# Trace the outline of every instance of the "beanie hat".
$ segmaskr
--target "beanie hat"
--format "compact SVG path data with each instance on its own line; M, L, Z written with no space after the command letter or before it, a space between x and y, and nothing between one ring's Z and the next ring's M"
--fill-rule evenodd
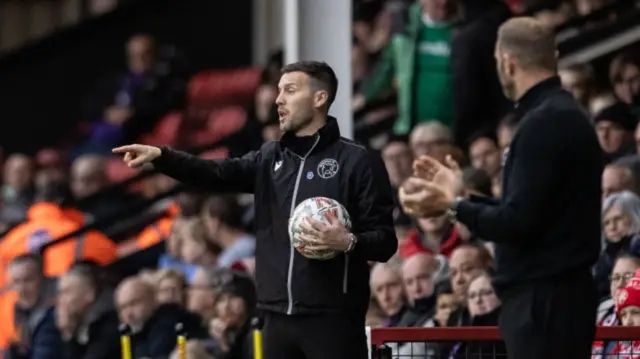
M626 284L624 288L619 289L615 296L616 312L619 316L621 310L629 306L636 306L640 307L640 269L635 272L635 274Z
M628 131L634 131L636 126L638 122L632 112L630 106L622 102L618 102L614 104L605 108L598 113L595 117L594 122L597 123L603 121L608 121L618 125Z

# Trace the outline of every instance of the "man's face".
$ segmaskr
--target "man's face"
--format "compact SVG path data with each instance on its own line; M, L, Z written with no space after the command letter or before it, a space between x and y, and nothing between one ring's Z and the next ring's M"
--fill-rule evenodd
M399 187L407 178L411 176L413 171L412 169L413 159L411 151L407 144L400 142L392 142L385 147L382 152L382 156L390 178L392 185Z
M623 143L626 132L622 127L615 123L607 120L602 120L595 125L596 131L600 146L604 152L610 154L614 153L620 149Z
M276 100L278 111L281 131L297 133L311 123L317 104L316 98L317 92L312 89L311 82L311 78L303 72L290 72L282 75L278 86L279 94Z
M120 321L130 326L134 332L139 332L143 327L145 323L151 316L155 308L154 291L149 288L134 282L129 282L120 287L115 298L115 303Z
M392 316L398 313L401 309L403 305L403 295L402 280L398 274L388 267L378 267L373 270L371 280L371 289L375 298L381 309L387 316Z
M498 77L502 87L505 97L513 101L517 100L516 88L515 87L515 82L513 78L513 65L508 54L501 52L498 45L496 45L495 57L496 61Z
M77 165L72 168L71 179L71 189L75 198L84 198L92 195L100 191L107 183L102 169L96 167L98 163L89 162L85 162Z
M471 281L477 277L482 269L479 256L478 250L474 248L463 247L455 250L450 259L450 275L452 288L457 301L461 304L466 302L467 291Z
M413 306L416 300L427 298L433 294L434 287L433 282L434 260L431 255L417 254L407 259L404 264L402 273L405 290L408 300Z
M33 163L28 156L20 155L16 155L14 156L10 156L7 160L4 171L4 177L6 185L16 190L23 190L31 185L34 177Z
M87 311L94 301L94 293L86 289L86 282L76 275L63 275L58 282L58 287L57 306L64 308L65 312L77 315L81 315Z
M185 290L181 282L177 278L169 277L165 278L158 283L157 294L156 298L158 303L164 304L165 303L170 303L179 304L180 306L184 306Z
M505 153L504 152L509 146L513 137L515 131L514 128L506 126L503 125L498 128L497 133L498 140L498 144L500 151L501 154Z
M572 93L573 97L582 104L586 104L588 101L589 90L587 81L588 79L586 75L582 73L574 71L568 70L560 70L559 73L563 87L568 91Z
M607 197L612 194L621 192L625 190L633 190L632 188L628 188L625 182L627 174L620 168L616 167L611 167L607 166L604 170L602 176L602 191L603 199Z
M187 306L189 311L199 314L204 317L207 317L214 310L215 300L214 288L210 285L205 273L202 269L198 269L195 274L192 282L189 288L188 298L188 302Z
M25 309L30 309L37 304L41 290L42 276L36 263L28 262L29 261L16 264L11 264L9 268L10 282L12 287L18 295L18 302L19 306Z
M145 36L139 36L132 38L128 44L127 51L127 58L130 70L137 73L144 73L152 69L155 62L155 56L153 46L151 39Z
M474 168L480 169L485 171L492 177L499 174L501 166L501 154L496 144L491 140L487 138L479 138L470 145L469 152L471 163Z
M612 271L610 281L610 297L615 298L618 290L626 286L628 280L632 278L638 267L633 260L626 258L621 259L617 260Z

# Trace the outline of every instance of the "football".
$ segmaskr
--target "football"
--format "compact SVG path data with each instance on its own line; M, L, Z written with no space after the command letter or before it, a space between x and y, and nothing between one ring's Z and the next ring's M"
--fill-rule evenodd
M289 220L289 233L291 245L306 258L320 260L325 260L330 259L336 256L338 252L332 250L320 251L313 251L305 248L305 243L298 238L302 230L301 225L307 216L324 223L328 223L327 215L332 215L343 223L343 224L349 231L351 228L351 223L349 215L344 206L337 201L330 198L322 197L312 197L300 203L294 210L292 215Z

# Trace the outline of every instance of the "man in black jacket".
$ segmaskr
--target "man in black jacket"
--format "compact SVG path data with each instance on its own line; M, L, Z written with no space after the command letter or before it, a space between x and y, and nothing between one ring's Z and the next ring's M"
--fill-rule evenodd
M328 110L336 95L338 78L328 64L317 62L300 62L285 66L282 71L277 100L280 127L284 134L280 141L266 143L259 150L239 158L209 161L166 148L138 145L130 145L115 149L114 153L123 153L125 162L134 169L151 162L159 171L180 181L206 189L228 192L249 192L255 195L257 239L256 254L256 279L259 308L266 312L264 335L265 358L350 359L365 358L367 354L364 320L370 296L368 261L386 261L397 251L397 243L392 220L393 202L388 175L379 156L372 156L364 147L340 136L337 120L328 115ZM352 233L337 221L329 225L318 224L305 230L308 247L317 250L332 249L343 253L327 261L310 260L302 256L291 246L287 230L289 218L298 203L316 196L330 197L343 204L351 216Z
M499 323L510 358L525 359L532 358L586 358L590 356L595 327L597 301L596 290L590 269L597 259L600 249L600 190L603 161L594 129L586 115L571 94L563 90L556 74L557 63L554 33L533 18L516 18L506 22L499 30L496 51L500 80L507 97L517 101L517 110L523 118L505 156L502 187L503 197L497 204L456 198L462 187L462 181L456 164L450 161L449 168L429 158L422 158L414 164L418 176L399 192L406 210L415 215L427 217L445 213L464 224L478 236L495 242L496 273L493 284L503 303ZM580 300L574 300L578 292Z

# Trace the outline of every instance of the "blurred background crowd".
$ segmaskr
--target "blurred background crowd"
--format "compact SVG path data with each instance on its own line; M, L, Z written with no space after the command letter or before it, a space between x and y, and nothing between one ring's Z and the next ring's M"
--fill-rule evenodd
M130 326L134 358L168 358L174 355L177 322L189 338L189 358L252 358L251 321L260 314L255 311L253 211L252 196L204 193L151 171L133 172L109 152L115 146L131 142L172 146L210 159L241 155L281 136L274 102L284 50L276 47L257 67L250 62L251 1L219 2L206 1L0 0L0 84L2 187L0 193L0 342L3 358L68 359L119 358L119 323ZM640 310L618 317L611 298L640 267L640 3L619 0L353 0L351 79L340 79L342 86L353 86L354 138L381 154L395 189L412 175L412 159L424 154L440 159L452 154L464 167L466 194L499 197L502 156L518 126L519 115L501 93L493 55L497 27L511 16L533 15L557 29L561 81L591 116L607 166L602 175L602 255L593 270L602 299L597 325L609 326L640 326ZM393 214L400 248L390 263L371 263L371 302L367 320L371 327L496 326L500 303L491 286L493 264L491 238L478 238L465 227L442 218L414 220L397 208ZM461 358L468 343L395 345L394 356L410 358ZM593 344L601 352L620 350L616 342Z

